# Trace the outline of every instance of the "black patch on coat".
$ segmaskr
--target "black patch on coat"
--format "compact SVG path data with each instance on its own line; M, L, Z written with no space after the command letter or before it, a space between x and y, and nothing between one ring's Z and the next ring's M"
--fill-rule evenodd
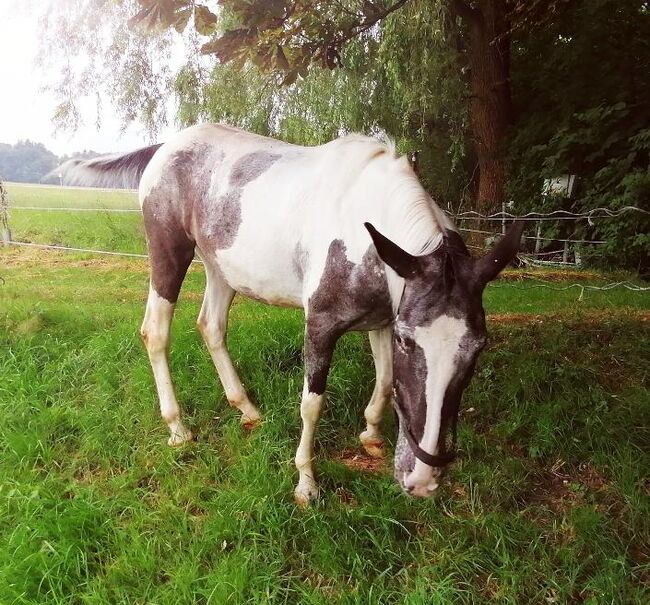
M237 160L232 168L229 181L232 188L243 188L244 186L257 178L272 166L281 156L281 155L262 150L246 154Z
M304 362L307 379L308 392L320 395L324 393L326 389L326 385L332 357L336 343L342 332L334 331L323 333L316 333L307 326L305 331L304 354Z
M184 276L194 256L195 240L192 234L192 215L195 208L200 208L205 202L210 183L211 175L217 157L210 146L206 144L199 144L176 152L162 169L160 179L154 186L143 201L142 208L149 252L152 285L157 293L170 302L176 302Z
M297 243L294 249L292 260L292 264L294 272L299 279L302 280L304 276L306 264L308 259L308 252L304 249L300 243Z
M363 330L376 329L387 325L393 320L393 312L383 263L377 255L374 246L370 246L364 255L360 264L353 263L346 257L346 248L342 240L338 239L331 242L319 285L313 293L308 302L306 327L305 360L309 392L320 394L324 392L332 353L337 339L340 335L349 330Z
M187 270L194 256L194 241L186 232L180 219L172 210L169 193L162 188L154 188L143 202L143 216L149 252L151 281L154 289L162 297L172 303L177 301L181 286Z
M424 431L426 415L426 391L427 365L424 351L416 342L414 338L407 336L408 333L396 326L393 337L393 383L395 396L408 418L403 420L408 420L413 435L419 443Z
M236 161L232 167L228 180L228 186L223 193L217 193L220 189L220 183L215 183L216 190L211 193L217 195L215 200L204 199L201 216L201 230L207 237L213 249L226 249L232 246L236 238L241 222L241 198L244 186L256 179L273 165L282 156L264 151L257 151L243 156Z

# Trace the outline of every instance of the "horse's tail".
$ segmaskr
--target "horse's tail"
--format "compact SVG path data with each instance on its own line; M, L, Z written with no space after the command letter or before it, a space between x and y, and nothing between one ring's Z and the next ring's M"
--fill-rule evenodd
M60 179L62 183L67 185L88 186L112 188L137 188L144 170L162 144L157 144L125 154L113 154L100 156L87 160L75 159L68 160L48 174L44 179Z

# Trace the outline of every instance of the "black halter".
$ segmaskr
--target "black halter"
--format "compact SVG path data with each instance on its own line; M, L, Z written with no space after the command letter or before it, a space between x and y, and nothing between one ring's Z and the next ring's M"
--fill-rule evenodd
M453 452L444 452L438 455L432 455L422 449L413 434L408 420L408 416L396 397L395 396L394 402L398 427L402 421L404 433L415 457L427 465L433 467L444 467L455 459L457 455ZM452 445L455 445L456 439L456 423L455 418L452 418L451 426L452 436ZM444 428L442 420L441 422L440 433L441 435Z

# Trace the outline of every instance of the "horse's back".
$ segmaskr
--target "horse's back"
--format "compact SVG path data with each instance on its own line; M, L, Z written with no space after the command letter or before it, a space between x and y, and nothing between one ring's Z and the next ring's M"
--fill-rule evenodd
M191 238L206 264L216 267L232 287L240 292L279 304L298 306L302 304L302 257L299 244L300 208L305 189L301 184L311 150L226 126L209 124L192 127L183 131L159 149L143 175L140 188L140 199L151 247L152 238L169 237L180 230Z

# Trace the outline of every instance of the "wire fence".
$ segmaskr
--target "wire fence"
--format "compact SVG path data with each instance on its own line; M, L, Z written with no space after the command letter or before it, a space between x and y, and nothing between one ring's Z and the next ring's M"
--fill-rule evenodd
M6 243L13 246L34 248L41 249L82 253L88 253L92 254L123 257L148 259L149 258L147 254L113 251L108 251L95 249L72 247L50 244L42 244L29 242L9 240ZM193 263L203 264L203 261L199 259L193 259Z
M650 210L630 205L615 209L600 207L583 212L576 212L564 210L557 210L546 213L534 212L518 215L508 212L503 204L501 213L483 214L476 211L459 212L450 216L460 225L459 230L464 233L483 235L487 242L496 236L495 231L464 226L466 221L477 222L483 221L501 223L501 233L505 233L507 223L513 220L536 223L535 235L526 235L522 237L523 247L518 259L525 265L576 267L582 266L583 254L592 247L607 245L608 241L604 239L590 239L580 236L579 232L585 230L578 228L579 221L586 221L589 227L593 227L598 220L616 218L629 213L636 213L650 215ZM550 232L548 226L549 222L558 223L559 227L555 226ZM574 226L562 226L562 221L572 221ZM546 250L547 246L560 245L559 249ZM482 247L474 244L469 246L478 250ZM531 247L525 246L526 242L535 244Z
M593 225L594 219L616 217L629 212L638 212L646 214L650 214L647 210L632 206L628 206L615 210L604 208L597 208L585 213L576 213L560 210L545 214L539 213L530 213L522 215L516 215L505 211L488 215L481 214L475 211L469 211L456 214L446 213L456 222L462 224L462 221L472 220L499 221L505 228L505 222L515 220L534 221L539 224L543 221L580 220L586 220ZM526 235L521 239L536 242L535 252L521 255L528 257L532 256L545 257L561 255L567 256L567 244L598 245L606 244L608 240L599 240L580 238L566 238L543 235L539 227L535 235ZM140 208L57 207L41 206L13 206L12 210L48 212L96 212L136 214L140 214ZM459 226L460 232L471 233L494 237L498 233L493 230L477 229ZM554 251L541 251L541 242L557 242L565 245L562 249ZM564 264L581 264L579 263L569 263L565 260L557 262ZM480 246L473 245L478 250Z
M532 221L549 220L590 220L600 218L614 218L631 211L638 212L645 214L650 214L649 210L644 209L634 206L627 205L618 209L611 209L604 207L600 207L592 209L586 212L575 212L563 210L558 210L545 213L532 212L521 215L516 215L504 210L500 212L488 215L485 215L475 211L467 211L455 214L455 218L460 219L468 219L470 218L496 221L494 220L503 221L503 219Z
M517 256L523 265L537 267L581 267L581 251L587 246L598 246L606 244L607 240L578 237L560 237L543 233L543 225L550 221L587 221L590 226L597 220L619 217L624 214L633 212L648 215L650 211L634 206L627 206L616 209L601 207L584 212L575 212L559 210L546 213L534 212L518 215L506 211L504 206L501 212L486 214L475 211L447 213L459 226L459 232L478 235L487 242L505 232L508 223L515 220L535 222L537 226L535 235L524 235L522 241L535 242L532 250L525 249ZM9 211L92 213L141 214L140 208L44 206L9 206L6 190L0 180L0 227L4 244L13 246L118 257L147 259L146 254L21 241L13 238L9 226ZM587 285L575 283L559 288L539 279L539 283L529 285L525 288L544 287L558 291L563 291L575 288L580 289L580 300L586 291L593 290L605 291L620 288L637 292L650 290L650 288L641 286L628 281L613 282L602 286ZM500 223L500 229L490 230L463 226L468 221L476 222L483 221ZM482 251L484 247L468 241L468 247ZM562 246L550 250L544 249L548 245ZM201 259L196 259L192 262L202 264Z

